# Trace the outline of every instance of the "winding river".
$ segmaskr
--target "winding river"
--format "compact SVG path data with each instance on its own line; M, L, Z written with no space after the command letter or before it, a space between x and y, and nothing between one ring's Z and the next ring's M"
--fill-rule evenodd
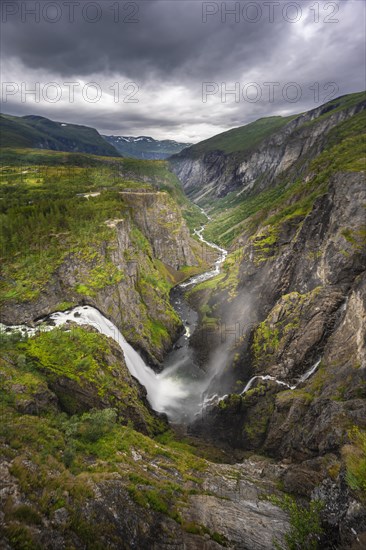
M114 339L123 350L127 366L132 375L146 388L148 400L155 411L167 414L172 423L187 424L195 418L206 407L217 402L226 396L210 395L206 394L211 382L211 377L199 367L195 360L193 351L189 344L189 339L197 324L198 315L188 304L184 298L184 293L186 289L209 279L220 273L220 268L226 257L227 251L214 244L207 241L203 238L204 225L195 232L201 242L218 252L218 256L211 270L191 278L174 288L171 293L171 303L181 318L185 328L171 351L165 358L162 372L157 373L145 363L141 357L126 340L116 326L110 321L96 308L89 306L79 306L64 312L56 312L39 321L42 327L30 327L26 325L14 326L0 325L0 331L12 332L17 331L32 337L40 330L50 330L71 321L81 325L93 326L101 333ZM250 389L256 378L273 380L292 389L297 386L291 386L268 375L253 377L247 384L242 394ZM316 370L320 360L309 369L298 382L302 382Z
M197 324L198 315L187 303L184 298L184 291L188 288L213 277L220 272L220 267L227 255L227 251L203 239L204 224L194 232L200 241L218 252L218 256L211 270L191 278L174 288L171 293L171 303L182 320L185 329L165 359L162 372L157 373L145 363L141 357L127 341L115 325L110 321L96 308L89 306L79 306L63 312L55 312L38 321L38 326L32 327L25 325L10 326L0 325L0 330L7 332L19 332L33 337L39 330L47 331L70 322L92 326L101 333L114 339L123 350L127 366L132 375L146 388L148 399L153 409L159 412L166 413L172 423L189 423L202 408L203 394L210 382L206 374L195 361L193 351L189 344L189 339Z

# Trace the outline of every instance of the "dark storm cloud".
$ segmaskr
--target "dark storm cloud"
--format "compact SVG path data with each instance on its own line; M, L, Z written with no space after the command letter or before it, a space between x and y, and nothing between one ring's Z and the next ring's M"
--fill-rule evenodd
M10 97L3 111L24 114L35 111L46 116L92 125L103 131L130 133L134 130L147 134L150 130L174 137L174 127L181 138L183 133L203 138L230 127L246 123L261 116L299 112L317 106L311 85L319 80L323 99L327 97L325 84L335 82L340 94L364 89L364 2L355 0L332 2L258 2L262 15L256 23L247 21L255 18L254 2L207 2L183 0L155 0L119 3L119 12L117 17L115 1L105 0L93 3L100 7L99 20L94 23L87 21L97 14L90 1L75 2L74 21L70 20L68 4L60 0L55 12L55 2L26 2L3 2L2 54L7 61L6 79L16 82L39 74L39 80L63 82L79 80L113 84L115 80L137 82L141 89L138 105L116 106L100 103L96 105L85 104L80 99L73 104L51 105L43 102L33 105L19 102L16 97ZM239 82L241 91L247 82L258 82L263 91L263 97L256 103L228 98L227 102L222 101L222 82L229 90ZM301 88L301 96L295 104L283 97L283 85L295 81ZM206 103L202 103L202 82L217 82L220 91ZM268 96L264 82L280 82L273 103ZM203 22L202 10L217 11ZM301 17L293 23L295 11L296 5L301 7ZM238 17L224 13L239 5ZM40 22L28 11L33 8L39 9ZM320 22L315 22L316 15L311 6L320 5L318 16ZM269 3L273 6L274 16L271 22ZM56 12L60 21L50 23Z
M216 78L227 73L236 66L248 69L270 53L285 37L285 27L289 25L280 16L270 26L264 16L260 22L253 24L230 24L230 16L223 25L220 13L207 17L207 24L202 21L202 2L162 0L135 2L139 9L136 23L124 22L125 13L121 7L120 21L114 22L110 7L113 3L105 0L99 3L102 8L100 21L93 23L87 22L83 16L82 6L91 2L78 2L75 11L75 22L69 22L68 11L61 1L63 9L60 21L51 24L43 15L40 7L40 22L36 23L34 15L24 13L25 23L21 22L23 2L17 2L17 12L14 16L8 15L6 24L3 24L2 53L21 59L26 66L56 72L68 78L99 72L120 72L143 80L152 73L161 78L173 79L182 74L186 78ZM27 0L28 9L37 3ZM50 2L37 2L42 8ZM121 1L120 6L128 4Z

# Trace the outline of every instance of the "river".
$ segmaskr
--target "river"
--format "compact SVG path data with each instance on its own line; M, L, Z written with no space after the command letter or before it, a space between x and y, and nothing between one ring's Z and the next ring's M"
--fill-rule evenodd
M221 266L227 256L227 251L203 239L204 226L194 232L201 241L218 252L218 256L213 269L191 278L171 290L171 302L181 319L185 329L165 358L162 371L157 373L145 363L141 357L126 340L116 326L110 321L96 308L89 306L79 306L64 312L54 312L38 322L47 331L71 321L81 325L93 326L101 333L114 339L123 350L127 366L132 375L146 388L149 402L155 411L167 414L170 422L177 424L188 424L207 407L217 402L227 396L212 395L208 390L212 376L203 371L195 360L194 352L190 344L190 337L196 328L198 320L198 315L188 304L184 297L185 291L190 288L219 274ZM255 376L249 380L242 394L249 390L257 378L272 380L291 389L295 389L299 383L304 381L315 372L320 362L319 359L293 386L269 376ZM12 326L0 325L0 331L11 332L15 331L34 336L40 328L30 327L26 325Z
M116 326L94 307L88 306L79 306L63 312L56 312L38 321L39 327L30 327L26 325L10 326L0 325L1 330L8 332L15 331L34 336L42 324L42 329L47 331L70 322L92 326L101 333L114 339L123 350L127 366L132 375L146 388L148 399L153 409L166 414L172 423L187 424L202 410L203 395L211 380L195 361L193 350L189 344L191 335L197 325L198 315L188 304L184 297L185 290L217 275L220 271L220 267L227 255L227 251L203 239L204 225L194 232L201 241L218 252L218 256L212 269L199 275L192 277L172 290L170 295L172 305L180 317L184 326L184 330L164 360L162 372L157 373L145 363L141 357L126 340Z

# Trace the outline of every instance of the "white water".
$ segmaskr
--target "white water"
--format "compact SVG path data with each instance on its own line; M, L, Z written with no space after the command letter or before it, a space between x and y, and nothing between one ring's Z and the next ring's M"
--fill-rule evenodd
M26 325L12 325L10 326L0 323L0 334L4 334L19 333L24 337L30 337L34 336L40 332L48 332L54 328L51 326L43 325L43 324L36 327L30 327Z
M214 264L214 268L211 270L199 275L192 277L185 282L178 285L182 288L185 288L189 286L198 284L207 280L214 277L220 273L221 264L225 261L228 251L220 247L214 243L207 241L203 236L203 232L205 228L205 225L202 225L200 229L195 229L194 232L201 242L214 249L218 251L219 255L217 259ZM201 212L205 215L208 220L211 220L211 217L200 207Z
M222 264L225 260L228 253L226 250L213 243L211 243L204 239L202 234L205 228L204 224L199 230L195 230L194 232L202 242L219 252L219 255L217 259L214 264L214 268L211 270L199 275L192 277L185 282L180 284L181 289L186 287L198 284L218 275L220 272L220 268Z
M35 327L24 325L5 326L0 324L0 331L5 333L18 332L25 336L31 337L40 332L52 330L69 322L73 322L79 325L85 325L94 327L100 333L112 338L120 347L123 351L127 367L132 375L146 388L148 401L155 411L167 414L171 422L189 422L202 408L202 396L210 381L204 378L198 379L197 374L189 371L190 361L186 354L178 360L175 356L174 362L161 373L157 373L147 365L141 357L126 340L116 326L94 307L88 306L79 306L64 312L55 312L43 320Z
M202 396L209 382L190 368L190 359L189 355L177 359L160 373L157 373L146 364L141 357L126 340L116 326L108 320L95 308L88 306L80 306L70 310L53 314L35 328L24 325L10 326L0 325L0 332L19 332L30 337L41 331L47 331L71 321L81 325L93 326L101 333L114 339L123 350L127 366L130 372L146 389L149 402L154 410L166 413L172 421L180 422L190 420L202 407ZM202 235L204 225L199 230L195 231L201 241L220 252L219 256L214 265L214 269L205 273L191 278L180 286L184 288L215 276L220 272L220 266L225 259L227 251L205 240ZM189 326L185 326L185 338L189 338L191 332ZM51 321L51 324L47 324L47 320Z
M251 378L247 383L243 390L239 395L243 395L251 389L256 379L266 380L270 380L275 382L279 385L285 386L291 390L295 390L298 386L309 378L317 369L322 359L318 359L298 380L296 384L291 385L286 382L280 380L270 375L256 375ZM212 405L217 405L221 401L228 397L228 394L220 396L216 393L215 395L205 398L202 404L203 409Z
M95 308L88 306L80 306L64 312L56 312L47 318L52 321L51 325L42 323L35 328L26 325L6 326L0 324L0 332L19 332L30 337L41 331L47 331L71 321L81 325L91 325L101 333L114 339L123 350L127 366L130 372L146 389L149 402L154 410L166 413L172 421L190 420L200 411L210 405L224 399L228 395L220 396L216 395L206 397L205 392L209 385L210 379L205 376L202 380L197 379L197 373L192 376L187 367L187 356L177 360L162 372L158 373L146 365L141 357L126 340L116 326L108 320ZM197 284L213 277L220 273L220 267L227 255L227 251L212 243L205 240L203 236L204 226L194 232L203 243L217 250L220 254L214 265L214 269L197 276L192 277L179 287L183 288ZM320 359L301 377L296 385L292 386L269 375L251 377L240 396L249 390L256 379L273 380L278 384L294 389L313 374L319 365ZM190 338L190 328L186 326L185 338Z
M298 380L296 384L291 385L283 381L279 380L272 376L268 375L257 375L251 378L248 382L243 390L240 395L242 395L247 392L251 388L253 384L256 379L267 380L271 380L276 382L277 384L286 386L291 390L296 389L300 384L308 379L317 369L322 359L318 359Z
M0 325L0 332L8 333L19 332L25 336L31 337L42 331L49 331L68 322L91 326L106 336L111 337L120 346L123 351L127 367L132 375L146 388L148 400L154 410L167 413L171 419L177 421L182 419L182 406L187 397L194 395L196 383L191 380L187 380L176 374L180 366L178 362L161 373L157 373L145 364L142 358L126 340L116 326L102 315L97 309L90 306L78 306L71 310L53 313L43 322L35 328L24 325L16 325L10 326ZM193 401L198 403L197 395Z
M301 383L308 379L317 369L319 365L321 362L321 358L317 360L312 367L311 367L300 377L298 382L295 387L296 387Z
M95 308L88 306L81 306L69 311L53 313L50 317L57 327L69 321L82 325L89 325L94 327L101 333L114 339L123 350L127 366L131 374L146 388L148 399L153 409L159 412L166 412L170 407L172 400L177 401L187 396L188 390L184 387L182 382L175 377L171 368L161 373L156 373L149 367L145 363L141 357L126 340L118 329L112 322L108 320Z
M286 386L290 389L295 389L296 386L291 386L288 384L275 378L275 377L268 375L256 375L249 380L244 389L241 393L240 395L242 395L251 389L251 388L253 384L256 379L267 380L271 380L276 382L277 384Z

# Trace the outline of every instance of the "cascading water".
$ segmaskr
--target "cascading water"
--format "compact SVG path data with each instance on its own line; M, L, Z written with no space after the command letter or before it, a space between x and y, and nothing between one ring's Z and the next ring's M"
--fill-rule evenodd
M21 325L8 327L0 324L0 331L14 331L33 336L40 330L47 331L71 321L81 325L91 325L101 333L114 339L123 350L127 366L132 375L146 388L148 400L155 411L166 413L172 422L181 423L188 423L205 408L225 398L227 396L211 395L205 395L211 383L211 377L201 370L194 360L193 352L188 345L192 327L197 323L197 315L183 299L183 289L207 280L217 275L220 271L220 267L227 255L227 251L214 244L205 240L203 236L204 225L198 230L194 231L200 240L208 246L218 251L219 255L214 265L214 269L190 278L173 290L172 299L173 305L184 322L185 330L164 362L164 368L161 373L157 373L146 364L141 357L126 340L118 329L112 322L105 318L101 312L91 306L79 306L71 310L54 313L47 317L46 322L36 328ZM242 394L249 390L257 378L274 380L278 384L294 389L314 373L320 363L320 359L301 377L296 385L292 386L269 375L263 376L255 376L249 380ZM47 326L47 320L52 321Z
M155 411L166 413L172 422L181 423L188 423L202 409L203 394L209 384L210 380L204 372L195 363L192 351L188 345L192 327L197 323L198 315L184 302L182 289L199 283L217 275L220 271L220 266L226 258L227 251L205 240L202 235L205 226L195 232L200 240L220 253L215 265L214 269L197 276L193 277L173 290L173 299L174 307L183 320L185 327L185 331L177 341L173 350L169 353L164 362L164 368L161 373L157 373L146 364L141 357L126 340L118 329L112 322L105 318L101 312L91 306L79 306L71 310L51 314L36 328L24 325L8 327L0 324L0 331L14 331L33 336L40 330L47 331L71 321L81 325L93 326L101 333L114 339L123 350L127 366L132 375L146 388L148 400Z
M275 381L278 385L282 385L287 387L292 390L296 389L301 383L305 381L316 371L318 367L321 362L321 357L301 376L299 378L296 384L291 385L286 382L279 380L274 377L270 375L257 375L253 377L249 380L241 394L242 395L248 391L252 386L256 379L266 380L270 380Z
M49 318L57 326L62 325L69 321L82 325L88 325L94 327L101 333L114 339L123 350L127 366L131 374L146 388L150 404L157 412L165 412L171 401L184 398L187 394L187 389L173 377L169 377L166 372L158 374L145 364L142 358L126 340L118 329L112 322L108 320L95 308L88 306L82 306L66 312L59 312L52 314Z
M243 396L246 393L251 389L256 379L265 380L269 380L273 381L277 384L286 387L291 390L295 390L298 386L309 378L317 369L321 362L321 357L298 379L297 383L292 385L278 379L273 376L269 375L256 375L251 378L247 383L243 390L239 395ZM202 403L202 409L203 411L211 406L216 405L221 401L228 397L228 394L222 395L215 394L205 398Z

